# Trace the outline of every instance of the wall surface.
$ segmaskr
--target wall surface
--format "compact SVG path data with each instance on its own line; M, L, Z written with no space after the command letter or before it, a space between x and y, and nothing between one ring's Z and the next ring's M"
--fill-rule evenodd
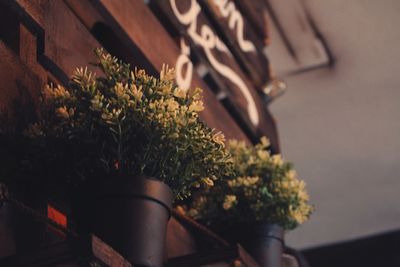
M335 67L316 70L294 76L286 77L289 89L288 93L272 104L272 111L278 122L281 143L284 156L295 163L299 173L307 182L312 201L316 206L316 211L309 222L288 235L288 244L300 248L310 247L318 245L341 241L400 228L400 89L400 29L400 1L394 0L377 1L371 0L340 0L330 1L304 0L311 14L328 43L336 60Z

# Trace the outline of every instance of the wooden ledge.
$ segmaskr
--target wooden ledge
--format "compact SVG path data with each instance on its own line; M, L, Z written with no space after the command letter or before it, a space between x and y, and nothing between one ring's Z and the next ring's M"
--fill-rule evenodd
M28 267L51 266L65 266L65 263L72 267L75 266L85 266L85 264L89 266L110 267L132 267L132 265L112 248L97 237L93 235L79 238L70 238L63 242L58 243L54 245L38 249L38 250L23 254L14 255L0 260L0 266L7 267Z

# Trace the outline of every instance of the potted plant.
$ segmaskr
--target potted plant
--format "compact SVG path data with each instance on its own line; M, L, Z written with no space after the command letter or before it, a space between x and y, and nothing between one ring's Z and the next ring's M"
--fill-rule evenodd
M305 190L305 182L298 179L291 163L283 161L280 155L271 155L267 149L269 145L267 138L263 137L260 143L254 146L247 146L244 142L232 141L228 142L227 149L232 154L235 175L231 177L217 181L213 187L196 196L187 211L188 215L212 228L231 242L240 242L258 262L262 266L281 266L281 260L284 230L289 230L293 229L308 219L314 208L308 203L309 198Z
M99 60L97 66L101 71L100 76L84 68L77 69L68 87L49 85L42 91L42 102L39 120L29 126L25 133L38 150L42 173L50 174L57 183L84 190L82 196L76 203L78 207L83 207L89 201L86 209L80 208L77 217L87 218L87 229L97 234L133 263L148 266L162 266L166 227L173 199L182 199L190 194L193 187L197 187L203 184L212 185L213 181L230 173L231 164L228 153L224 150L224 138L222 134L211 129L199 119L199 112L203 110L201 90L195 89L187 92L177 87L174 81L174 71L164 66L158 78L153 77L138 69L131 70L130 65L126 64L100 49L94 50Z

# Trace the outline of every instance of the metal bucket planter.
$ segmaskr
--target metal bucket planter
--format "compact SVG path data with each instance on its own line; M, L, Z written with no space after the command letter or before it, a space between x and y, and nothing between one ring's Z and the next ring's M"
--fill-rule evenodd
M122 179L116 178L100 183L93 196L90 214L90 230L101 239L112 247L135 266L153 266L158 267L163 265L166 231L172 205L173 195L171 190L166 184L155 179L144 177L131 177Z
M254 223L255 224L241 224L230 228L226 231L222 230L221 235L228 241L241 244L259 264L262 267L280 267L282 263L282 256L284 244L284 233L283 228L275 224L262 223L258 224Z

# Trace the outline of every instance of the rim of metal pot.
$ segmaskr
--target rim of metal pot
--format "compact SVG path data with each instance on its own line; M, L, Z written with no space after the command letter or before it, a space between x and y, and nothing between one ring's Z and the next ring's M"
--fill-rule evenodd
M99 183L98 190L96 190L95 196L97 199L102 198L143 198L147 199L152 200L162 205L170 212L172 208L173 197L173 193L171 189L168 185L161 181L151 177L143 176L135 176L133 177L116 177L108 179L104 179Z

